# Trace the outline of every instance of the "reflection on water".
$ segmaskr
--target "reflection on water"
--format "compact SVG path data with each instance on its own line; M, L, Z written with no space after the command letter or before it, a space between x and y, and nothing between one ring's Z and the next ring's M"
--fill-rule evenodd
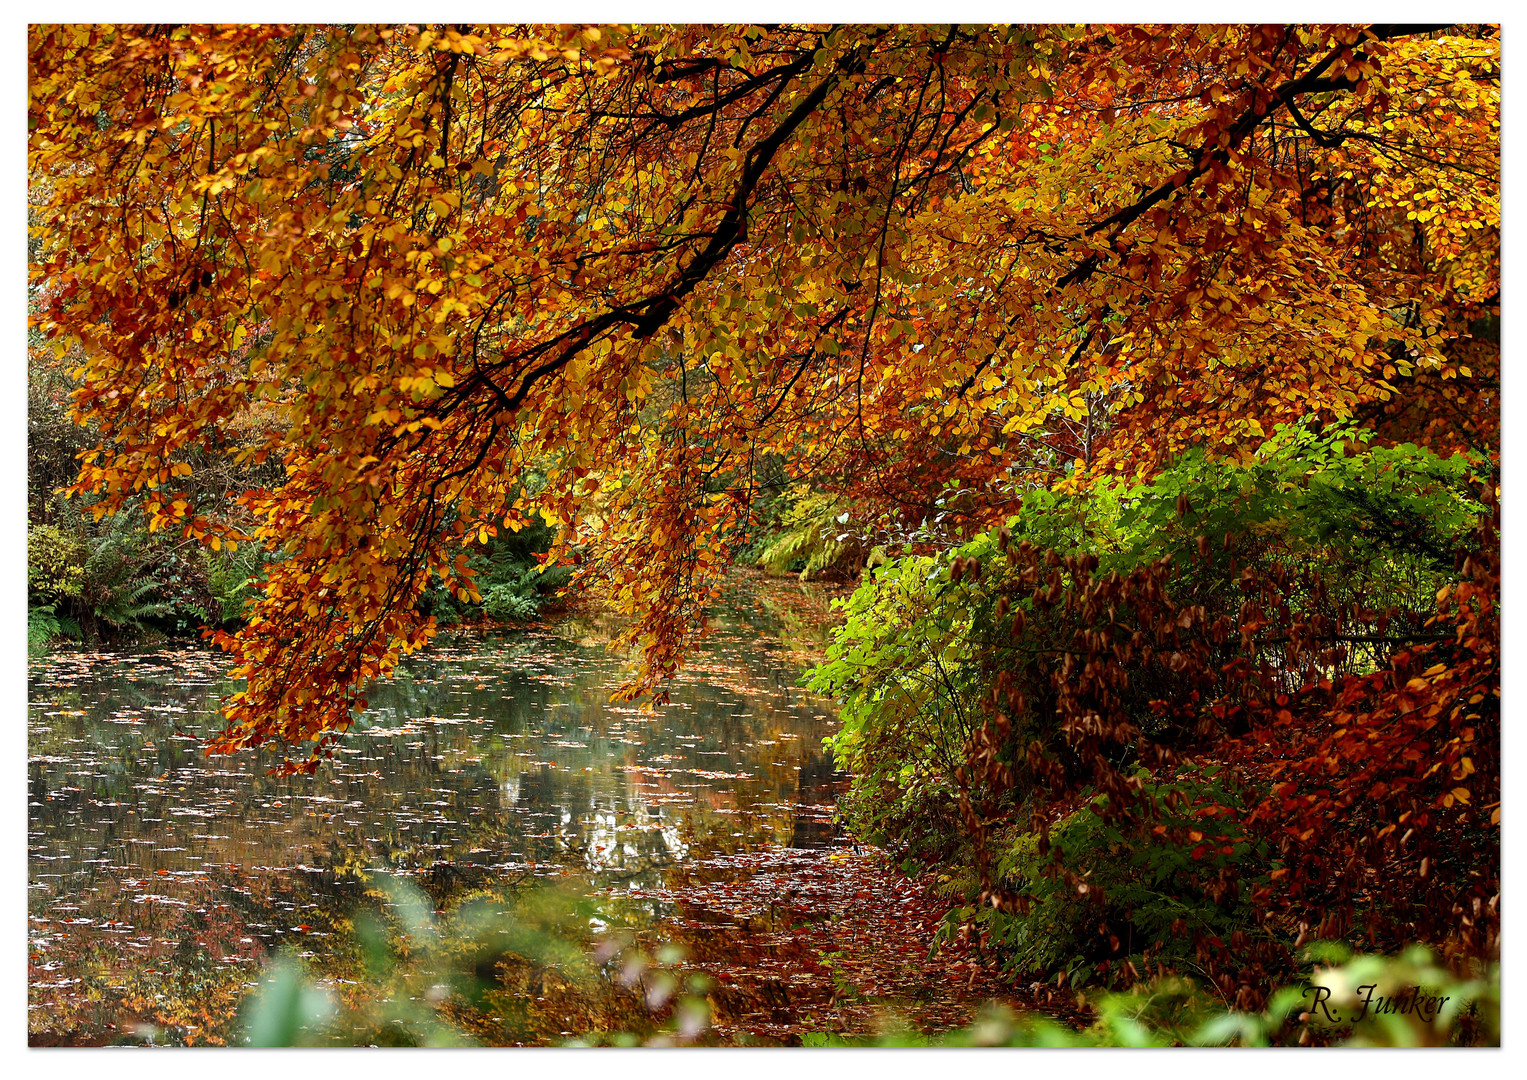
M650 712L609 700L626 667L603 648L609 631L596 620L571 620L546 628L445 638L368 695L371 705L329 764L312 777L275 778L264 773L277 759L261 752L208 760L198 744L217 727L216 701L234 687L220 679L222 657L184 644L151 651L61 654L31 665L29 724L29 1027L36 1041L109 1041L134 1010L147 1015L167 981L205 987L203 1013L183 1020L186 1032L217 1029L219 1006L232 1006L268 949L295 940L309 955L346 926L344 900L359 892L355 869L403 870L441 887L592 872L600 884L634 894L662 885L668 870L749 850L828 843L835 775L821 748L828 710L794 685L798 668L784 660L755 609L724 607L702 653L673 688L672 703Z

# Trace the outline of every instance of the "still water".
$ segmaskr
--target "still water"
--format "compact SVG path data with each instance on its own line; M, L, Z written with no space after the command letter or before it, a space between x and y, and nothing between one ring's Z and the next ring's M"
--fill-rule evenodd
M358 869L407 873L439 890L516 879L579 877L608 892L643 895L684 871L722 857L831 843L833 790L841 785L820 745L832 728L829 707L795 686L800 668L780 644L778 625L743 594L722 605L702 650L673 686L671 703L651 711L608 700L629 667L606 649L612 625L597 618L573 618L530 629L445 636L368 695L371 704L331 761L311 777L266 776L278 757L260 751L208 759L199 743L218 727L217 702L234 687L222 678L222 656L188 644L119 652L59 652L29 669L29 1028L34 1042L110 1042L148 1015L190 1041L229 1032L228 1017L272 951L286 946L316 956L348 929L345 901Z

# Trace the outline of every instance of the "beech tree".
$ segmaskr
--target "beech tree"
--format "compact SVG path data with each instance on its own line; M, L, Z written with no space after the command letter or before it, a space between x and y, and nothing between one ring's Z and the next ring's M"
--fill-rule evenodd
M1005 494L1026 483L1038 449L1065 465L1041 481L1079 486L1097 475L1148 475L1189 446L1244 458L1283 422L1360 422L1443 451L1498 446L1499 48L1494 28L1373 25L1274 27L31 27L28 157L40 238L31 270L39 328L61 353L82 349L73 409L102 433L71 489L104 515L140 501L154 529L279 551L244 629L219 636L248 685L227 704L223 752L272 740L307 746L286 767L310 770L351 720L366 686L431 637L415 603L436 574L464 599L476 597L466 548L540 518L559 529L555 560L583 552L580 570L635 617L624 637L644 658L626 694L656 691L676 669L755 504L755 458L768 453L794 477L827 477L872 508L915 502L932 469L973 489L972 526L997 524ZM282 482L242 493L243 527L191 497L192 450L281 463ZM263 417L263 439L236 449L224 431Z

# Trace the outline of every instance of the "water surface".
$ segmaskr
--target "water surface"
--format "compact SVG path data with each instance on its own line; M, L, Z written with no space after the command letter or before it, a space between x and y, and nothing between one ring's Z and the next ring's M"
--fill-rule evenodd
M63 652L31 664L29 675L29 1026L34 1043L115 1041L142 1015L163 1019L171 999L185 1016L175 1030L191 1041L228 1029L227 1016L271 950L290 943L312 956L349 929L347 901L358 893L356 870L400 871L440 888L573 875L634 897L718 856L828 843L835 775L820 745L832 728L827 707L795 686L799 668L780 645L776 622L736 594L717 613L714 632L672 689L672 703L652 710L609 700L629 666L605 648L611 626L597 619L571 619L528 629L446 636L369 693L370 706L334 758L311 777L269 777L278 755L261 751L208 759L200 742L218 728L217 702L231 690L220 655L186 644L117 652Z

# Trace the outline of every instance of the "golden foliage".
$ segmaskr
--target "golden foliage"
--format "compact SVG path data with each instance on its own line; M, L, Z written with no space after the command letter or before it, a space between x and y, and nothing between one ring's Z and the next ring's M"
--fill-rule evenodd
M836 472L888 502L929 455L952 455L976 485L1010 484L1040 445L1079 457L1084 470L1148 471L1190 443L1245 453L1283 420L1380 416L1416 385L1465 416L1493 415L1498 348L1472 341L1469 329L1499 310L1499 39L1491 28L1342 27L353 28L32 26L29 154L41 250L32 267L41 330L61 352L83 346L75 413L103 433L74 486L104 514L141 499L151 522L221 546L252 540L284 553L233 650L249 688L229 704L225 750L272 738L322 748L348 721L364 687L432 634L413 608L433 573L474 598L463 546L541 516L561 529L556 558L587 544L586 572L639 618L625 639L645 649L633 695L673 675L753 503L754 454L775 453L796 476ZM284 462L283 485L244 493L252 537L198 507L186 490L191 446ZM1426 436L1490 442L1489 420L1460 422Z

